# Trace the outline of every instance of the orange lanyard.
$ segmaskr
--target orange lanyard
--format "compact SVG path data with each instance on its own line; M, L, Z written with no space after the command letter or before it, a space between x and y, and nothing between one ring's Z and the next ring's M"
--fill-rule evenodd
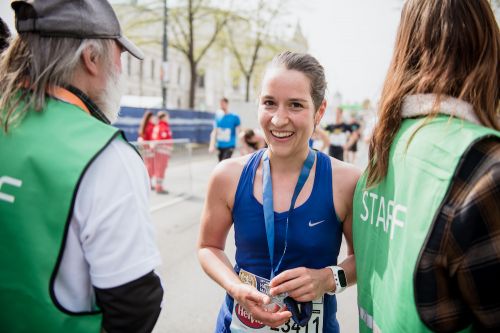
M73 105L77 106L83 110L87 113L90 114L90 112L86 105L83 102L83 101L74 94L68 90L64 88L56 86L54 86L47 89L48 94L49 94L55 98Z

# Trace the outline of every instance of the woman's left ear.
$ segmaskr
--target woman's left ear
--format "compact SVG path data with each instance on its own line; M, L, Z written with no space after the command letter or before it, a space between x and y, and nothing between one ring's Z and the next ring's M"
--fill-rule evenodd
M321 104L319 108L315 114L314 119L315 126L318 126L321 120L325 113L327 104L326 99L324 99Z

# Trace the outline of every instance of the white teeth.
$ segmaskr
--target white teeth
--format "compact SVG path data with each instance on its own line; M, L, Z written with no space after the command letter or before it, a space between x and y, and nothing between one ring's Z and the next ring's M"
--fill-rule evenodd
M272 135L277 137L280 138L284 138L289 137L294 134L290 131L271 131Z

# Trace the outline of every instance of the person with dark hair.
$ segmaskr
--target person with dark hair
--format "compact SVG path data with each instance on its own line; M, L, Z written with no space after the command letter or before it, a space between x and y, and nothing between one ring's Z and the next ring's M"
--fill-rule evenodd
M326 83L323 68L315 58L306 54L285 52L276 56L265 72L259 99L258 119L268 145L267 149L219 163L212 175L201 219L198 254L201 265L207 274L227 291L227 295L219 313L215 332L271 332L275 331L318 332L330 333L340 331L336 317L337 305L335 295L356 281L354 254L352 250L351 221L352 196L360 172L357 168L309 148L309 139L324 114L326 107L325 93ZM226 238L234 223L236 246L236 264L233 269L224 251ZM338 265L337 259L343 234L347 242L348 257Z
M239 136L241 122L239 116L236 114L229 112L228 106L229 102L227 98L223 97L220 101L220 109L216 114L214 128L210 136L209 152L213 153L216 147L219 152L218 156L219 162L226 159L231 158L232 155L236 146L236 141Z
M489 0L407 0L403 7L393 57L381 95L378 117L370 144L368 169L360 179L355 192L353 230L356 259L363 264L357 265L359 320L360 332L500 332L500 288L498 284L500 273L500 124L499 112L500 92L500 32Z
M240 155L244 155L252 153L260 149L267 147L265 140L260 131L251 129L246 129L241 131L239 137L240 135Z
M0 196L0 325L3 332L109 332L151 332L160 313L163 294L160 278L155 271L162 261L154 240L148 201L149 188L147 172L139 155L126 141L122 132L110 125L119 115L121 92L121 53L125 51L142 60L142 52L122 34L119 22L110 4L104 0L12 0L18 33L0 59Z
M154 175L154 168L155 158L154 145L149 141L153 141L153 132L155 125L155 117L151 111L145 109L138 131L138 135L139 151L140 151L147 169L151 184L152 184Z
M316 126L311 137L312 141L313 141L311 147L314 149L319 150L317 151L328 153L327 149L329 149L330 143L329 137L326 131L322 130L320 126Z
M9 44L9 41L11 36L10 31L7 25L2 19L0 16L0 52L1 54L3 50L6 49Z
M349 129L349 135L346 143L344 147L344 154L348 163L355 164L356 160L356 156L358 149L358 142L360 138L360 128L361 126L354 115L351 115L350 122L348 123Z
M169 192L163 188L164 178L170 156L171 156L173 145L172 138L172 132L169 123L169 114L165 111L161 111L157 113L158 122L154 127L152 139L156 141L154 145L154 174L156 183L154 187L157 194L168 194Z
M339 107L336 110L336 114L335 123L329 124L325 127L325 131L329 132L329 139L330 143L329 150L329 155L341 161L345 160L344 159L344 148L347 142L351 128L345 122L343 116L343 109Z

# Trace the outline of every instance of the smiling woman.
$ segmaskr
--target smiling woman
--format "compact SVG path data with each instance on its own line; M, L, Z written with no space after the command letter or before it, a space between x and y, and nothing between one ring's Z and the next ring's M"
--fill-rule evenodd
M329 333L340 331L336 316L336 294L356 281L351 229L352 196L360 171L354 167L309 148L308 141L325 112L326 104L324 97L326 86L323 68L311 55L286 52L276 56L264 74L257 117L269 147L253 154L224 161L218 164L211 177L207 197L202 215L199 242L199 258L204 271L228 292L221 308L215 332L262 332L285 331ZM227 234L234 223L236 246L236 266L232 267L224 251ZM347 242L348 258L336 267L343 233Z

